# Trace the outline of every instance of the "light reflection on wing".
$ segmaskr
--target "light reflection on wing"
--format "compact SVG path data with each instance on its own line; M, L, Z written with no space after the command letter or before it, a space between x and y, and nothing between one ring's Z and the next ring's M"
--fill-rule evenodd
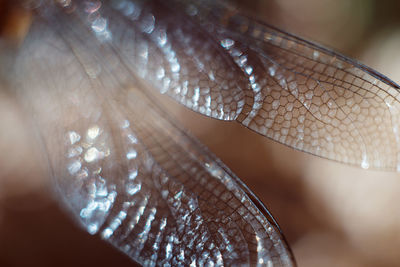
M96 36L90 33L76 14L54 13L51 18L45 11L46 17L37 19L19 52L15 66L14 86L18 89L27 107L37 121L48 155L57 191L78 222L91 234L97 233L139 263L147 266L162 265L241 265L294 266L294 261L277 225L265 208L241 181L194 139L172 124L160 108L143 91L146 87L137 76L142 76L126 66L114 44L108 42L110 37L106 31Z
M222 25L221 15L228 13L223 8L209 3L209 6L198 7L209 15L209 19L222 26L214 31L221 41L227 38L234 41L227 49L228 53L237 53L245 64L239 64L248 78L254 101L243 108L244 112L239 116L238 121L253 130L272 139L300 150L331 159L360 166L392 170L400 170L400 138L399 134L400 110L399 85L373 70L341 55L248 18L232 10Z
M390 170L400 170L400 137L399 133L400 107L399 85L373 70L351 59L249 18L220 1L180 1L183 10L206 31L224 48L241 71L235 73L236 78L247 80L246 86L242 88L245 98L245 103L237 119L243 125L267 137L297 149L330 159L363 167Z
M240 70L220 45L213 40L209 33L190 20L184 13L174 12L173 2L167 3L156 1L114 1L113 4L104 6L102 13L109 23L109 29L113 36L111 43L121 55L121 60L134 72L161 92L169 95L179 102L195 111L214 118L228 120L233 120L238 117L243 107L245 95L242 88L247 85L240 74Z
M241 182L199 144L170 123L144 94L123 89L135 85L143 90L140 80L168 95L192 110L217 119L236 120L256 132L297 149L327 158L368 168L400 169L399 104L399 86L380 74L352 60L242 15L221 1L137 1L116 0L112 1L78 1L69 6L69 1L61 1L67 12L51 7L42 6L38 11L41 15L22 49L16 65L15 87L20 88L39 122L59 190L69 208L87 230L92 233L101 232L103 237L142 264L206 263L208 259L217 264L252 263L270 262L284 267L294 264L285 243L276 226L262 206Z
M118 0L104 7L104 15L108 20L110 31L114 35L110 42L121 54L121 58L127 66L154 87L195 111L217 119L236 120L245 126L267 137L297 149L330 159L367 168L375 168L389 170L400 170L400 138L399 134L400 108L398 85L371 69L343 56L249 18L220 1L145 1L134 1Z

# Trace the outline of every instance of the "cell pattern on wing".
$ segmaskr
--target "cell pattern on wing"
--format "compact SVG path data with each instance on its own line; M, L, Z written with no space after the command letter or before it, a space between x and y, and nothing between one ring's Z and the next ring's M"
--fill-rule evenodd
M330 159L367 168L376 168L390 170L400 170L400 140L399 129L400 117L399 86L379 73L351 59L260 22L248 18L232 8L210 1L190 2L198 10L193 17L206 27L210 22L219 26L213 27L210 31L233 58L248 80L245 96L251 95L251 101L247 101L237 120L247 127L267 137L297 149Z
M151 40L151 24L139 23L138 31L118 28L109 17L118 14L111 5L104 8L104 13L95 13L102 9L100 1L83 2L83 7L67 5L60 9L52 7L42 11L19 50L11 79L27 110L35 120L47 152L56 190L67 208L83 228L92 234L97 234L140 264L147 266L228 266L236 265L281 266L295 266L292 255L276 223L265 208L242 182L198 142L174 124L152 97L149 86L158 86L165 83L165 79L149 81L150 75L158 73L159 69L148 66L146 62L154 63L150 55L163 55L160 65L164 67L166 77L171 77L171 84L164 88L167 94L170 90L173 78L176 87L184 82L172 72L176 61ZM198 105L198 111L222 119L232 119L239 116L242 91L238 91L237 84L223 92L208 93L196 98L196 84L188 84L187 95L182 94L180 100L193 109ZM207 95L211 97L211 108L214 104L220 112L200 110L199 103L205 104ZM207 92L218 89L218 79L226 79L229 72L213 73L216 83ZM186 62L179 60L179 67L190 67L191 61ZM236 104L225 102L230 93ZM204 76L209 85L213 79L208 76ZM224 51L219 45L217 51Z
M400 138L399 134L400 108L398 85L376 72L348 58L257 21L250 19L222 1L142 1L114 0L105 4L93 13L101 11L102 16L93 20L91 16L85 21L104 36L104 28L97 25L107 25L108 41L115 49L126 66L155 88L195 111L214 118L225 120L235 120L260 134L296 149L326 158L362 167L389 170L400 170Z
M252 130L288 146L326 158L366 168L400 170L399 101L398 85L375 71L351 59L247 17L222 1L143 1L119 0L110 8L123 17L106 10L111 22L116 21L128 31L122 37L113 39L112 43L126 52L127 65L136 68L140 60L134 59L140 54L141 48L132 49L129 42L147 38L150 43L144 46L152 53L146 53L147 68L138 71L146 73L141 76L155 87L171 96L179 102L196 111L211 117L226 120L236 120ZM144 24L148 26L150 20L152 26L135 31L134 27ZM217 76L225 82L212 83ZM160 82L155 81L154 77L162 77ZM193 78L197 74L205 79ZM233 92L227 97L227 90ZM176 14L171 20L170 13Z

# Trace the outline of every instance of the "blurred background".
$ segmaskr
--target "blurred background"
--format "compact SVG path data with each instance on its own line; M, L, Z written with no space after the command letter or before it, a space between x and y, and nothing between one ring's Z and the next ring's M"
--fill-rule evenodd
M400 266L400 174L363 170L311 156L272 142L234 123L226 123L206 118L183 109L171 101L165 100L170 109L182 123L232 169L260 198L267 206L279 223L296 257L299 267L336 266ZM40 161L40 153L27 134L23 117L4 89L0 91L0 266L132 266L130 260L98 239L80 231L60 209L49 193L48 180ZM400 2L395 0L262 0L244 1L236 0L237 4L247 12L284 30L317 42L357 59L390 77L396 82L400 82Z

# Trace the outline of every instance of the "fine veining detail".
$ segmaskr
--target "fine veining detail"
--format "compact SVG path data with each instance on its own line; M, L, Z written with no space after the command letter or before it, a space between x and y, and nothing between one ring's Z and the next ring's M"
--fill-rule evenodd
M89 0L81 1L38 1L33 12L36 16L30 31L18 51L9 76L21 99L32 112L42 136L48 156L56 190L67 208L84 229L93 234L98 234L140 264L147 266L221 266L226 265L295 266L293 257L276 223L263 205L234 174L192 137L176 126L154 99L153 93L166 94L190 109L215 119L235 121L267 137L297 149L331 159L367 168L400 169L399 104L399 86L382 75L352 60L247 17L222 1L161 0Z

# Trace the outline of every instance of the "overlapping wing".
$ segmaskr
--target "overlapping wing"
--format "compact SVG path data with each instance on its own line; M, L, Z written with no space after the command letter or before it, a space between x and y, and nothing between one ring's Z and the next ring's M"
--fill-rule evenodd
M293 258L276 224L265 208L241 181L199 143L176 126L171 121L143 90L145 86L137 73L132 71L112 44L102 41L108 33L103 31L101 36L91 33L79 20L80 16L59 13L54 17L49 15L50 9L44 18L35 22L16 59L13 84L19 90L23 102L37 123L55 180L55 186L64 203L78 222L91 234L97 233L137 262L146 266L165 265L210 265L223 266L241 265L294 266Z
M112 43L123 50L127 65L138 71L138 55L142 47L132 48L131 43L146 38L145 60L149 68L141 68L143 78L152 81L153 85L193 110L212 117L227 120L236 120L251 129L272 139L297 149L330 159L359 166L391 170L400 170L400 138L399 134L400 108L398 85L375 71L353 60L249 18L234 9L223 1L171 1L167 3L155 0L147 2L120 0L106 8L110 23L117 22L125 29Z
M375 71L353 60L244 16L222 1L139 1L117 0L103 4L103 12L113 36L110 40L116 50L121 51L121 58L130 69L152 85L193 110L214 118L238 121L247 127L267 137L297 149L323 157L359 166L390 170L400 170L400 138L399 134L400 110L398 85Z

